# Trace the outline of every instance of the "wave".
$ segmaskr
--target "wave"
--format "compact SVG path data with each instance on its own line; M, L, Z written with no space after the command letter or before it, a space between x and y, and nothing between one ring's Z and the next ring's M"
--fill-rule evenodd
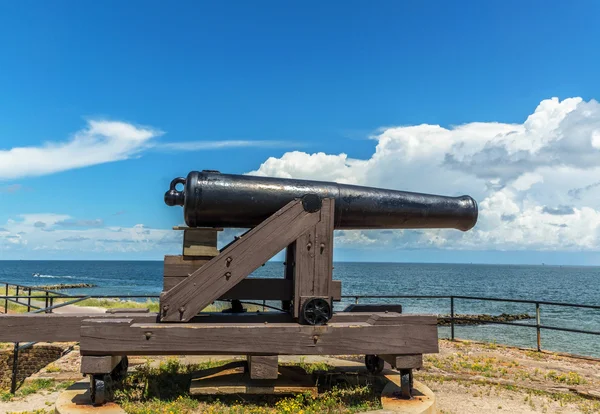
M66 276L55 275L37 274L33 274L33 277L40 278L46 278L69 279L76 279L78 278L74 276L64 275Z

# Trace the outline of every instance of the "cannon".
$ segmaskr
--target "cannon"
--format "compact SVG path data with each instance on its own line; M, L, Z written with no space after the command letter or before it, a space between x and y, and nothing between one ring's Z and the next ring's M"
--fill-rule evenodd
M356 304L334 312L334 303L342 299L342 283L333 279L333 256L334 230L447 228L467 231L477 223L477 203L469 196L450 197L315 181L223 174L216 171L192 171L184 178L174 178L163 199L168 206L182 206L187 227L173 227L184 231L182 255L165 255L163 285L158 312L135 312L131 309L113 310L106 314L71 314L1 315L0 320L0 342L72 341L81 343L82 373L91 376L90 394L97 404L111 394L112 382L126 374L128 355L247 355L247 374L255 387L278 380L278 355L365 355L365 365L372 374L380 373L386 362L399 371L403 398L411 398L412 370L422 366L422 354L439 352L436 315L403 314L401 304ZM283 249L286 255L281 278L247 277ZM218 233L224 228L247 228L247 232L218 249ZM207 307L216 301L230 301L232 307L223 312L206 312ZM244 309L244 301L263 302L263 311ZM379 295L387 293L383 283Z
M466 231L472 228L477 220L477 204L470 196L450 197L340 184L332 182L326 182L241 175L222 174L217 171L191 171L187 176L174 179L164 197L168 206L183 205L185 222L189 227L230 227L247 228L256 226L293 199L312 193L322 199L328 198L335 201L334 229L406 229L429 228L450 228ZM177 189L177 185L184 185L182 190Z

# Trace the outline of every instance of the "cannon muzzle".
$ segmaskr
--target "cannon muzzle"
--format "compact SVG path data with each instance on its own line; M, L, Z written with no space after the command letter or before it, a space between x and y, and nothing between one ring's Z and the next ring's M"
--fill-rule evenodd
M190 172L186 178L177 178L172 181L169 190L165 195L165 203L170 206L179 205L184 207L185 222L190 227L207 227L250 228L257 225L288 203L307 194L315 194L323 198L335 198L335 229L405 229L428 228L451 228L467 231L476 224L478 213L477 205L474 199L468 196L450 197L317 181L223 174L207 170ZM177 190L177 185L184 185L182 190Z

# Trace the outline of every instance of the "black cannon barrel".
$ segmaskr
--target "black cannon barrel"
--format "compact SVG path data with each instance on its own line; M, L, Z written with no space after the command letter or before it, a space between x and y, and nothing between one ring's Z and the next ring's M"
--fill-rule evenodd
M335 199L335 229L385 229L452 228L466 231L472 228L477 221L478 211L476 201L469 196L449 197L341 184L330 182L225 174L210 170L190 172L186 178L177 178L172 181L169 190L165 195L165 203L170 206L179 205L184 207L185 223L191 227L225 227L250 228L257 225L292 200L308 194L316 194L322 197ZM179 184L183 184L183 190L176 190Z

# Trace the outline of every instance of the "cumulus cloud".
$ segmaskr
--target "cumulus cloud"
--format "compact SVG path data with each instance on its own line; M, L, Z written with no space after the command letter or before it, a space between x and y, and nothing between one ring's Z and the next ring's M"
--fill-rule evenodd
M289 152L278 158L269 158L258 169L248 174L326 180L427 193L450 195L470 194L479 202L480 219L475 229L467 233L449 230L374 232L338 232L336 240L340 245L353 246L427 247L464 249L600 250L600 104L594 100L586 102L579 98L561 100L555 98L542 101L523 123L474 122L447 128L436 125L420 125L384 128L371 137L377 142L374 152L368 159L351 159L345 154Z
M57 226L64 227L99 227L103 226L104 222L100 219L86 220L78 220L68 219L66 220L62 220L55 223Z
M13 219L9 219L0 230L0 256L3 250L10 258L10 253L16 253L20 251L43 250L49 254L69 254L75 251L92 253L99 252L131 253L154 252L158 254L165 254L169 251L180 250L182 233L171 230L151 228L142 224L137 224L130 227L117 227L105 226L101 220L89 220L58 214L44 213L21 215Z

